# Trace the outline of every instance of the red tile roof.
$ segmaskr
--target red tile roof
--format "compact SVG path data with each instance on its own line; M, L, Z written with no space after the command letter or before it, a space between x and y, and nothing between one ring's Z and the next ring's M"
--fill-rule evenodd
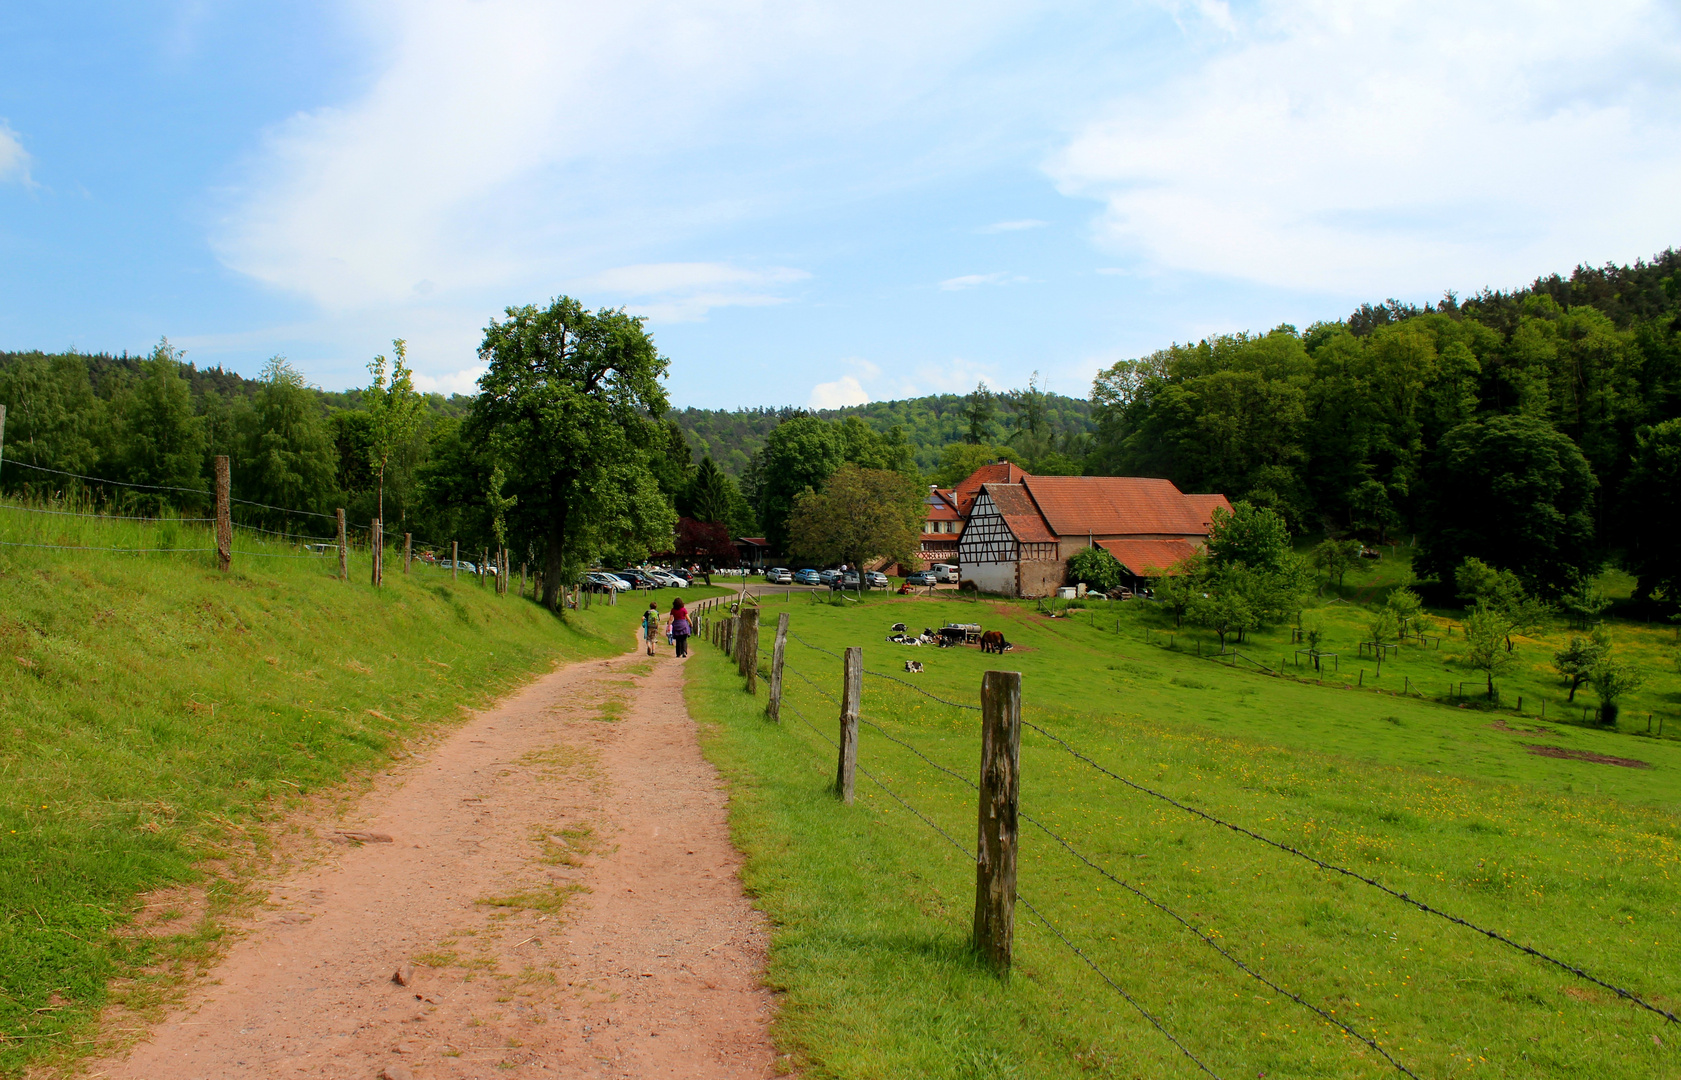
M966 516L983 485L996 483L1019 484L1030 475L1011 462L1000 462L982 466L951 490L959 513Z
M1060 535L1207 535L1202 513L1169 480L1134 477L1062 477L1026 476L1023 482L1051 530Z
M1019 484L990 483L983 486L1019 543L1056 543L1057 537L1046 525L1027 490Z
M1221 508L1231 514L1232 506L1223 494L1186 494L1184 497L1200 516L1203 523L1203 530L1206 534L1212 522L1212 511L1216 508Z
M1156 576L1168 572L1180 562L1196 553L1197 547L1186 540L1117 539L1097 541L1098 545L1109 552L1128 570L1137 576Z
M932 488L924 501L926 506L925 520L961 520L962 515L957 511L953 494L949 489Z

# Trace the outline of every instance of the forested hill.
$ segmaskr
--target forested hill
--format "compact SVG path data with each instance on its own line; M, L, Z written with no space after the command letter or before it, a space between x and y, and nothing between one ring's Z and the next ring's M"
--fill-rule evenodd
M915 463L924 473L936 472L943 446L969 439L973 395L941 394L909 399L878 402L832 410L804 410L793 407L723 410L684 408L667 414L683 429L697 458L710 455L732 477L742 477L753 454L763 446L768 433L783 421L797 415L811 415L832 421L855 415L881 435L898 425L914 454ZM1091 405L1086 401L1043 392L1043 428L1058 444L1084 449L1094 428ZM981 427L979 443L1004 443L1016 429L1017 412L1010 407L1015 395L1003 392Z

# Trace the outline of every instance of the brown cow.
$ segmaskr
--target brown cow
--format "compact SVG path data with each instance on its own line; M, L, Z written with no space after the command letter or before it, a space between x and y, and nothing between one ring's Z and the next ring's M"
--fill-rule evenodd
M1010 646L1000 631L994 630L983 633L980 639L980 648L983 653L996 653L1003 654Z

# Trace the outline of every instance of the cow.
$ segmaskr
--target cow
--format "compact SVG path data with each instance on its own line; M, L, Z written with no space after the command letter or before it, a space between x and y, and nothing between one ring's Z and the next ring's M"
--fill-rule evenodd
M994 630L983 633L980 639L980 648L983 653L996 653L1001 654L1011 647L1000 631Z
M920 661L910 660L904 661L904 670L908 673L922 673L923 669L923 665Z

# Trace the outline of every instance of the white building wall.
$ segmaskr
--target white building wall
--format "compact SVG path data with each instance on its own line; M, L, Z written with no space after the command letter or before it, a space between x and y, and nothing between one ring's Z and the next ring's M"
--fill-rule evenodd
M1015 562L964 562L961 568L961 578L966 581L972 581L981 592L1011 596L1015 596L1017 587Z

